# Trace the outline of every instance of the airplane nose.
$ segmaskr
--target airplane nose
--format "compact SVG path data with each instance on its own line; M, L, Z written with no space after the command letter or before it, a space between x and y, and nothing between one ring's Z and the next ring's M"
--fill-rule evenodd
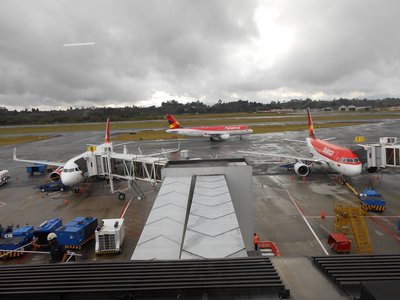
M362 165L360 164L358 165L354 165L348 169L348 173L347 176L356 176L361 174L362 169Z
M78 176L77 172L74 172L70 173L61 173L61 180L64 185L69 186L73 186L78 184L79 183L80 183L81 176Z

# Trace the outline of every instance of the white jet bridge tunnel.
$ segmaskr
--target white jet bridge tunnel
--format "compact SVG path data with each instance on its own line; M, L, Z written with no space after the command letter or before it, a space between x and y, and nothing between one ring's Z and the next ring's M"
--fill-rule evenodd
M168 160L164 155L159 157L122 153L118 153L107 151L96 151L94 152L88 151L85 157L86 162L86 166L83 167L77 162L84 172L87 171L89 177L95 176L111 178L118 178L128 180L142 180L152 182L152 183L161 182L161 169L167 164Z

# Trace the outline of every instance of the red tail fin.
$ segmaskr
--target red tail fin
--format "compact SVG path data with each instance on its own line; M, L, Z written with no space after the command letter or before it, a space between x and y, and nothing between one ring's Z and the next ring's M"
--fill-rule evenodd
M309 137L311 138L315 138L314 128L313 126L313 122L311 117L310 110L311 109L307 108L308 122Z
M106 128L105 143L110 143L110 119L108 118L107 117Z
M171 115L167 114L165 117L168 121L170 130L171 129L182 128L182 127L178 121Z

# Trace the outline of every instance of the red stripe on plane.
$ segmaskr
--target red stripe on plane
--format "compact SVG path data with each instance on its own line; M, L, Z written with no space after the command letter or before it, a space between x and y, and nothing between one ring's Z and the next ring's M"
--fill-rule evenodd
M341 162L340 159L343 158L355 159L359 157L350 150L350 149L340 146L316 139L311 139L311 144L316 152L317 152L321 155L329 159L339 163L352 164L357 165L362 163L360 162L352 162L354 163L346 162Z

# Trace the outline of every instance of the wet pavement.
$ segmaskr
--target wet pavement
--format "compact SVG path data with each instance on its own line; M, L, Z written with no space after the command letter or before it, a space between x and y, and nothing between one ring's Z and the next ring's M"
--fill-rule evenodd
M246 159L253 167L253 190L255 221L255 232L259 233L261 240L272 240L278 247L282 257L300 257L332 253L327 244L327 239L334 226L333 209L336 199L356 204L358 200L351 192L336 183L334 174L329 174L317 168L312 170L311 175L304 180L290 171L280 167L286 161L246 154ZM11 224L30 224L36 227L49 218L62 218L65 223L78 216L91 216L99 219L119 217L129 203L125 216L126 220L126 235L121 255L95 256L94 251L94 242L89 242L82 251L83 256L79 259L92 261L105 260L127 260L131 256L158 191L159 185L154 186L145 182L139 183L146 195L147 199L139 200L133 192L129 192L125 201L119 201L116 196L109 193L109 186L103 181L93 182L78 195L71 191L42 193L34 187L47 179L47 175L27 176L25 168L28 164L13 162L12 155L14 146L1 146L0 151L0 168L9 169L11 177L8 184L0 187L0 223L4 227ZM352 179L353 185L360 189L372 183L377 190L384 195L386 202L386 210L382 213L369 213L366 219L372 242L373 254L399 253L400 247L399 232L396 225L400 217L400 206L398 184L400 180L400 170L388 169L375 176L361 175ZM305 145L283 142L282 139L303 140L307 135L306 131L266 134L255 134L247 136L242 139L234 137L228 140L214 142L204 138L181 140L181 150L188 150L188 154L191 159L199 159L244 157L238 150L308 155ZM29 143L17 146L17 157L29 159L66 160L86 150L88 144L101 144L104 138L104 132L77 132L75 133L62 133L51 139ZM388 120L383 122L342 128L315 129L319 138L337 137L334 143L353 148L357 147L353 140L355 136L363 135L369 143L377 142L379 137L396 135L400 128L399 120ZM156 152L163 148L176 148L178 140L172 138L164 141L140 141L127 145L128 153L138 153L138 147L143 154ZM37 255L31 255L13 260L2 260L0 264L15 263L35 263L46 262L47 258ZM170 155L170 160L181 159L180 153ZM122 147L113 150L122 152ZM326 218L320 218L323 211Z

